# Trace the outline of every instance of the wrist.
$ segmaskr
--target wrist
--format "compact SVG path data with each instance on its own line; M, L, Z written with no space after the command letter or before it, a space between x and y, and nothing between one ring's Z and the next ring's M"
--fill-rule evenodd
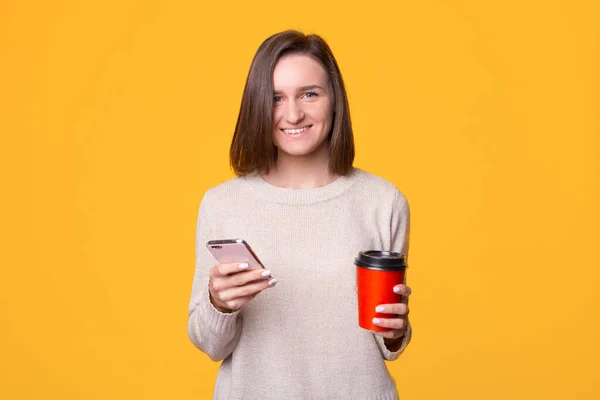
M394 338L384 338L384 343L387 345L393 345L401 342L405 335L405 333L404 332L401 336Z
M225 307L220 306L217 304L216 303L212 295L209 290L209 297L211 305L217 310L222 313L231 313L234 311Z
M394 352L399 351L402 346L408 332L409 327L407 325L407 327L400 336L393 338L383 338L384 340L384 344L389 351Z
M398 351L400 349L404 335L394 339L388 339L384 338L384 343L387 349L392 352Z

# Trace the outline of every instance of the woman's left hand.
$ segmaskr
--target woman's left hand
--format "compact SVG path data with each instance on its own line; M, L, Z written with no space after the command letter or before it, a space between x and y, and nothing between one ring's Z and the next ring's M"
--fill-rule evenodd
M389 304L382 304L378 306L375 311L378 313L386 314L390 314L390 318L373 318L373 324L385 328L390 328L390 330L385 332L373 331L373 333L382 337L388 342L394 342L404 336L408 325L408 316L409 312L408 303L408 299L411 293L411 289L406 285L400 284L393 287L394 293L402 295L401 303Z

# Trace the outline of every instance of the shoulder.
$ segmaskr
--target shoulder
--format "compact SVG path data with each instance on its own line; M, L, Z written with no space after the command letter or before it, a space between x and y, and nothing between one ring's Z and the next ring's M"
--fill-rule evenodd
M387 180L382 177L361 169L357 169L358 174L361 176L361 180L360 185L357 185L363 193L363 195L367 195L370 198L375 198L401 206L407 205L407 199L400 189L393 183Z
M243 189L244 183L247 178L246 176L236 176L225 181L220 184L213 187L208 190L213 196L219 196L224 194L228 194L232 192L236 192Z
M210 188L204 193L201 203L205 205L217 202L222 202L223 200L232 198L232 196L239 196L242 190L244 190L244 181L246 178L242 176L238 176L227 180L215 186Z

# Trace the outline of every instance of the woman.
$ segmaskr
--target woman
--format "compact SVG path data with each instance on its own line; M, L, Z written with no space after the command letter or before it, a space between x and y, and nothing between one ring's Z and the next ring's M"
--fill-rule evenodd
M214 399L397 399L397 391L383 360L395 360L411 339L407 302L384 305L382 312L390 316L373 322L392 329L386 332L371 332L358 327L354 259L359 251L373 249L396 251L408 255L409 209L405 197L389 182L352 166L354 155L353 136L346 92L338 66L327 44L317 35L305 35L296 31L286 31L269 37L258 49L248 75L230 153L232 167L238 176L206 192L200 205L197 229L197 263L190 305L188 331L193 343L215 361L222 361L214 393ZM238 263L217 264L204 245L210 239L245 238L268 270L247 270L247 265ZM409 286L399 285L393 289L407 298L410 294Z

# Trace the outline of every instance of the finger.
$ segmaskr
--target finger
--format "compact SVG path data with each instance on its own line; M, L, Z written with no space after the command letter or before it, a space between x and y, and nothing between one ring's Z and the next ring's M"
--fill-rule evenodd
M401 329L403 330L398 330L382 331L384 332L378 331L370 331L374 334L382 337L388 339L396 339L401 337L405 335L406 331L405 329Z
M245 271L225 276L214 276L209 279L209 286L212 292L221 292L233 287L242 286L255 281L263 280L272 278L272 271L261 268L249 271Z
M406 318L377 318L377 317L372 319L373 324L377 326L398 330L405 329L407 324Z
M383 304L376 307L375 311L378 313L388 314L403 315L405 316L408 315L409 311L408 305L404 303L398 303L394 304Z
M406 285L402 284L401 284L394 286L394 288L393 289L394 293L401 295L404 297L406 297L410 296L412 291L411 288Z
M251 296L255 295L259 293L263 290L275 286L278 282L277 278L272 278L272 279L255 282L246 284L247 285L233 287L223 290L217 294L220 301L227 302L232 301L239 298L244 297Z
M210 271L211 277L221 277L226 276L240 272L245 271L249 269L248 263L242 262L235 262L231 263L221 263L214 266Z
M242 286L248 283L256 281L268 279L273 277L272 271L265 269L255 269L257 270L246 271L234 274L227 277L220 278L227 281L228 287L238 286Z

